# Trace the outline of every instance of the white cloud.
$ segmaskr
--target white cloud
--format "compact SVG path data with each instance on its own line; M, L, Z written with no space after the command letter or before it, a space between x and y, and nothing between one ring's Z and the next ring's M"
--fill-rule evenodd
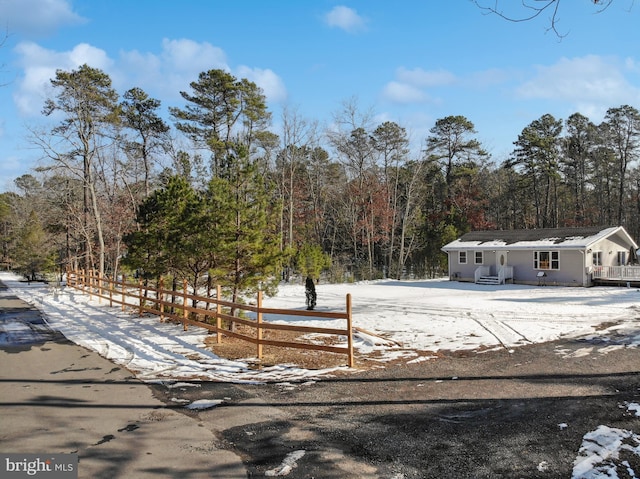
M325 22L331 27L339 28L351 33L355 33L366 29L366 20L358 14L355 10L345 6L340 5L335 7L325 15Z
M160 99L165 103L180 99L179 91L188 91L190 82L197 81L199 73L213 69L221 69L229 72L240 78L247 78L262 88L269 101L280 102L286 100L287 92L282 80L273 70L239 66L235 73L228 65L225 53L222 49L205 42L200 43L185 39L172 40L164 38L160 54L156 54L134 50L120 52L119 57L115 59L110 58L105 51L85 43L75 46L72 50L60 52L44 48L33 42L21 42L15 49L23 74L17 85L13 97L21 115L27 117L40 116L45 99L51 96L51 80L55 75L57 69L73 70L86 63L92 67L100 69L109 75L116 90L121 93L133 87L140 87L152 96Z
M171 40L165 38L162 42L162 48L160 54L144 53L136 50L121 52L118 62L118 68L124 76L124 81L114 81L114 85L120 90L127 90L134 86L140 87L153 96L158 96L165 100L171 100L180 98L179 91L188 91L190 82L196 81L201 72L213 69L219 69L230 71L224 51L206 42L199 43L186 39Z
M420 103L433 100L426 90L430 88L450 85L454 84L457 80L454 74L443 69L438 70L428 71L418 68L410 70L403 67L396 69L395 79L386 84L383 89L382 94L383 99L395 103L405 104L414 103Z
M0 0L0 18L3 23L2 27L6 27L12 33L17 32L26 35L44 35L52 33L59 27L65 25L84 24L87 20L73 11L70 3L66 0Z
M280 103L286 101L287 97L287 91L281 78L271 70L269 69L250 68L245 66L239 66L235 75L240 78L245 78L253 82L262 89L269 101Z
M436 86L449 85L455 82L456 78L450 71L442 70L426 71L420 68L409 70L403 67L399 67L396 72L396 78L401 82L409 84L416 87L427 88Z
M207 42L198 43L187 39L172 40L164 39L162 43L162 51L160 55L156 55L134 51L122 53L119 68L129 74L128 81L155 95L158 95L165 99L179 99L179 91L189 91L189 84L197 80L200 73L214 69L220 69L228 72L239 78L246 78L252 81L262 88L269 101L280 102L286 100L286 89L282 80L276 73L269 69L254 68L242 65L234 69L229 66L225 53L221 48L214 46ZM131 88L124 85L120 88ZM136 78L131 78L132 73Z
M160 57L150 53L142 53L137 50L133 50L120 53L119 67L124 71L128 72L130 76L129 81L138 86L156 83L163 77L163 65ZM158 84L158 88L164 88L170 81L169 77L165 77L163 81ZM128 90L127 86L122 87Z
M20 114L27 117L40 115L44 102L51 87L50 81L55 75L57 69L68 70L75 69L84 64L106 71L110 69L113 64L104 51L87 44L79 44L71 50L66 52L57 52L43 48L32 42L23 42L18 44L15 50L19 55L24 74L13 95Z
M387 100L396 103L421 103L427 100L428 97L424 91L414 86L408 84L395 81L391 81L383 88L383 97Z
M110 59L105 51L101 49L85 43L77 44L68 54L63 54L66 58L67 68L74 69L84 64L90 65L92 67L107 71L110 70L114 62Z
M626 69L632 72L639 73L640 75L640 62L632 58L626 58L625 61L625 65Z
M537 67L536 75L518 88L516 93L522 98L529 99L536 99L557 100L570 103L583 114L601 116L606 109L624 104L637 104L640 100L640 89L637 85L633 85L625 78L625 73L629 71L633 72L637 66L632 60L628 59L622 62L614 58L610 58L593 55L588 55L583 57L571 58L563 58L553 65Z
M201 72L213 69L221 69L228 70L225 52L220 48L214 46L207 42L198 43L194 41L186 39L173 40L163 39L162 46L162 55L163 63L168 69L182 71L182 72L193 71Z
M493 69L489 69L472 73L469 77L464 79L464 83L476 88L484 88L505 83L513 77L514 73L507 70L494 68Z

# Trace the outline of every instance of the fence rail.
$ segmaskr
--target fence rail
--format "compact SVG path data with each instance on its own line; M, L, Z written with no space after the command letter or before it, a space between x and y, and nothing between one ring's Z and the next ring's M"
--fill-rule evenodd
M256 345L256 358L263 359L263 346L269 346L321 351L347 355L347 367L354 367L353 338L351 294L346 294L345 311L333 312L266 308L262 306L263 296L260 290L257 295L256 305L239 304L222 299L222 289L217 285L215 297L203 296L189 293L187 282L183 281L181 290L165 289L162 281L156 287L143 284L141 280L136 283L127 282L126 276L121 279L105 277L90 271L67 271L67 286L82 291L91 297L95 296L109 301L109 306L120 305L123 312L128 307L136 309L141 317L145 312L158 315L161 322L168 320L180 322L185 330L191 325L204 328L216 334L216 340L218 344L222 343L223 336L236 338ZM269 330L297 332L303 334L318 334L332 336L347 336L347 346L338 346L297 341L286 341L264 338L264 332ZM265 322L265 317L274 315L339 320L345 320L345 328L329 328ZM247 319L231 314L231 310L249 312L255 314L255 319ZM250 336L235 331L234 325L243 325L254 331ZM228 327L222 327L224 321Z

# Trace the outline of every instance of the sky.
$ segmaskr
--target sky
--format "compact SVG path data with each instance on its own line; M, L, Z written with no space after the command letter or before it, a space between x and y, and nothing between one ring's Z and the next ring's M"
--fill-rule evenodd
M541 287L520 285L485 286L441 280L395 282L388 280L347 284L322 284L318 286L318 310L344 311L345 293L353 296L354 347L357 355L356 367L362 367L361 357L368 357L373 367L384 367L389 359L411 363L440 360L436 353L442 351L513 349L523 345L565 338L581 338L583 346L570 350L558 345L554 352L558 362L570 357L596 361L617 349L640 347L640 336L637 325L639 289L632 288L598 287L591 288ZM219 357L203 346L208 331L192 326L186 331L178 324L160 322L156 316L139 317L84 294L64 288L56 291L41 283L27 284L11 273L0 272L0 280L10 288L0 295L16 295L39 309L49 327L62 333L67 339L87 348L128 369L142 381L165 385L169 389L198 387L198 380L208 380L258 384L272 381L284 388L313 387L314 383L335 374L336 369L308 370L292 364L255 368L245 359L232 361ZM640 470L633 471L640 453L640 433L601 423L592 430L584 432L583 441L575 452L572 479L618 478L615 468L627 470L632 477L640 476ZM38 341L39 330L21 321L16 311L0 317L0 346ZM278 294L263 301L266 308L304 309L304 284L280 285ZM292 316L267 317L264 322L344 328L344 324L329 324L340 320L314 320ZM206 397L182 406L192 410L208 409L224 403L225 397ZM618 410L640 416L640 405L632 397L618 404ZM302 449L297 455L285 458L281 468L292 467L305 454ZM538 463L538 470L545 473L552 459ZM557 433L575 426L570 423L557 424ZM342 375L350 371L340 368Z
M119 94L137 86L161 102L164 115L170 106L185 107L179 91L190 91L189 86L204 71L222 68L238 78L248 78L263 89L273 116L273 129L277 134L284 108L328 128L347 102L356 103L361 113L371 112L375 124L393 120L408 130L416 156L437 119L461 114L474 123L480 141L499 165L513 149L513 143L522 129L548 112L561 120L578 111L599 124L607 109L627 104L640 109L640 1L616 0L603 12L588 1L561 0L556 26L560 36L550 30L550 16L547 12L528 22L511 22L483 11L472 0L452 0L447 2L366 0L240 0L232 2L217 0L0 0L0 26L6 33L0 49L0 191L11 191L14 180L39 164L42 155L29 139L30 129L56 126L41 113L45 99L53 96L50 82L58 68L70 72L85 63L108 74ZM497 6L514 19L528 14L517 1L499 0ZM477 0L483 5L495 5L495 0Z

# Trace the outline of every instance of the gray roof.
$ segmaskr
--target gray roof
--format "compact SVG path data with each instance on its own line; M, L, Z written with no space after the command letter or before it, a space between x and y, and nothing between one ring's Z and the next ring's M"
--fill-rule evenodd
M602 231L610 227L579 227L577 228L549 228L514 230L498 230L474 231L465 234L458 239L462 242L472 241L481 243L486 242L501 241L508 245L518 242L525 242L538 241L548 239L553 239L553 243L557 244L562 243L569 239L580 237L584 238L598 235Z
M470 232L442 247L442 251L450 251L464 249L486 250L499 248L520 249L531 249L543 247L549 247L555 249L584 249L601 240L615 234L620 235L631 247L638 248L634 241L622 227L583 227L579 228L551 228L520 230L495 230Z

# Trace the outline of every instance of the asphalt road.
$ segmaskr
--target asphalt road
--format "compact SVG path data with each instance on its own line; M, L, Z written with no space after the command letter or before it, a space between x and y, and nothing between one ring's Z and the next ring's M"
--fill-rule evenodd
M288 467L287 478L362 479L457 478L570 478L584 435L601 425L639 431L640 419L625 407L627 403L640 401L640 352L637 348L611 349L612 342L565 341L518 348L512 353L502 351L480 354L455 355L412 365L399 365L305 384L237 385L209 383L201 386L174 389L156 388L156 396L164 401L224 398L222 405L210 410L190 413L223 441L223 446L243 456L250 478L275 475ZM629 477L628 467L640 474L639 456L619 457L620 477Z
M48 329L37 310L4 291L0 298L0 330L5 331L0 352L0 452L7 453L52 454L59 453L77 453L79 457L78 477L89 479L117 479L174 478L179 479L212 478L227 479L247 477L246 469L238 455L232 451L221 448L215 435L192 418L182 413L175 403L166 405L154 397L149 387L135 378L130 372L91 352L66 340ZM27 326L18 328L18 322Z

